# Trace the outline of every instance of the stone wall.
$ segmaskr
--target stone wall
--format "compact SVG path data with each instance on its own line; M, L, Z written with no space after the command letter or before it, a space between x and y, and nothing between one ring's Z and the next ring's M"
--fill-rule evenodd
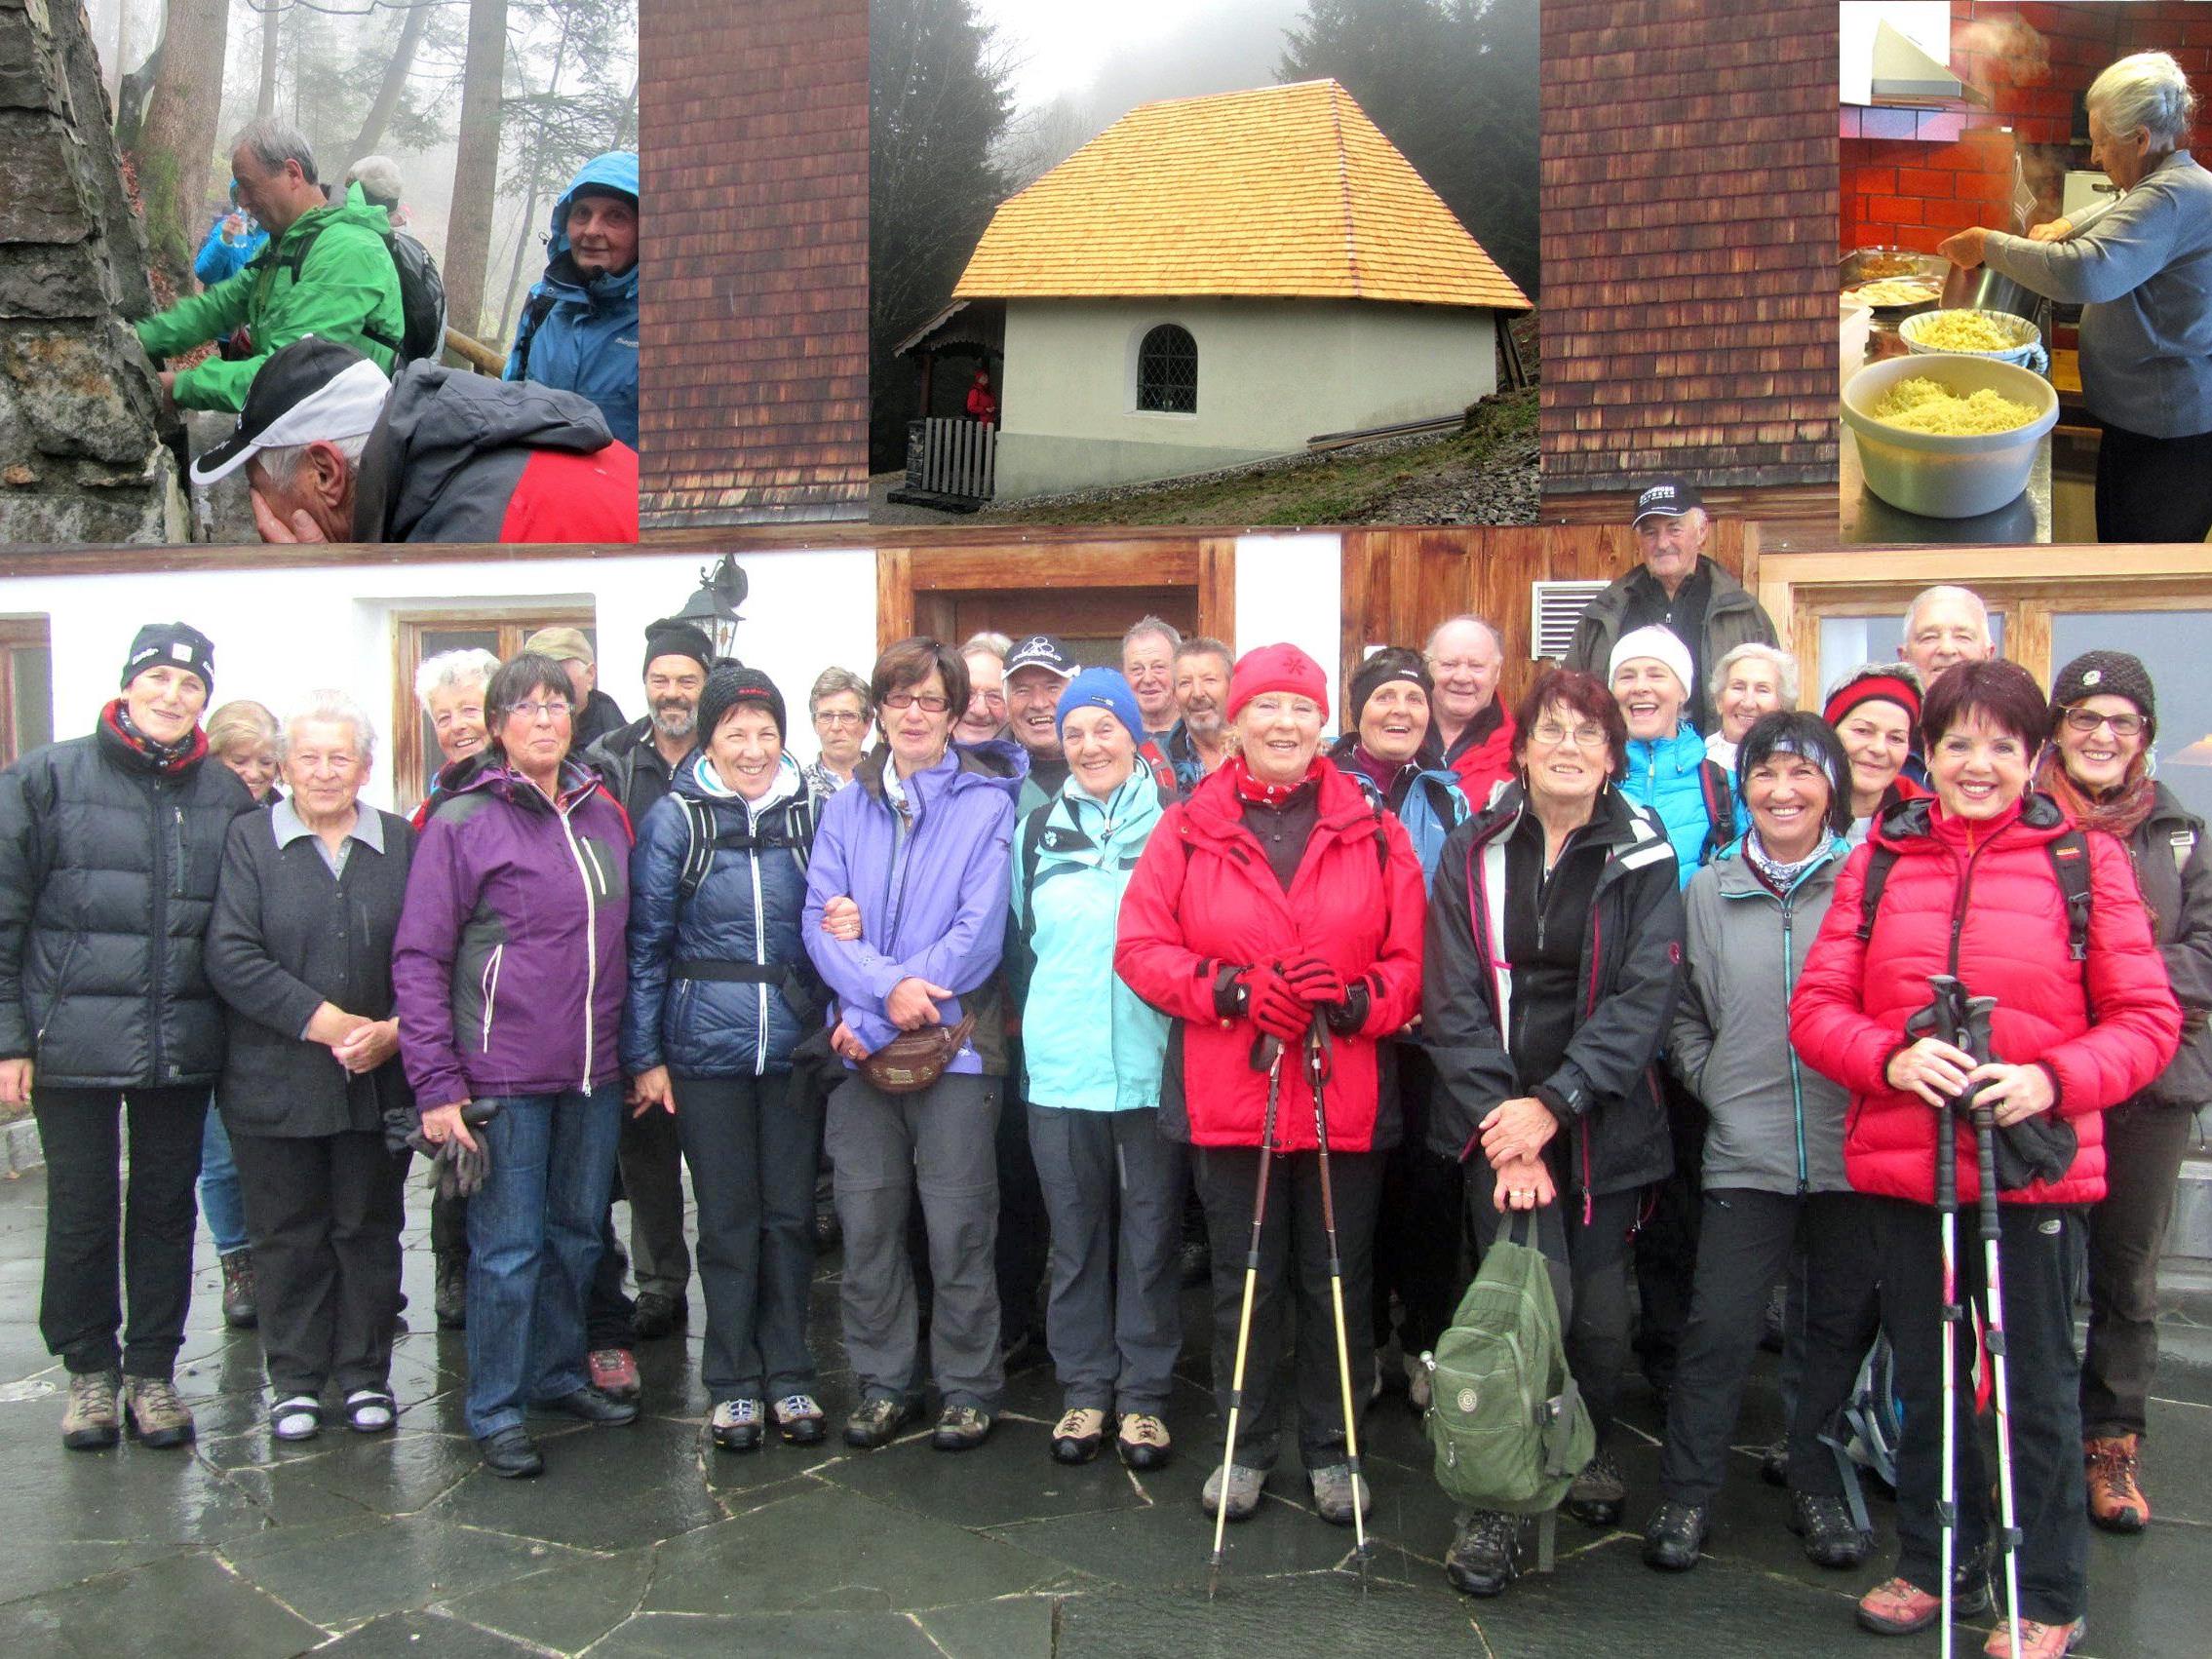
M0 0L0 542L150 542L185 539L185 508L175 450L179 428L127 325L154 309L139 234L125 191L97 60L80 0Z

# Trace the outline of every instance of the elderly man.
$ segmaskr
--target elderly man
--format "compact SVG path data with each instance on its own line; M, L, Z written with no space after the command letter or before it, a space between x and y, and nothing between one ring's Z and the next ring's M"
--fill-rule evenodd
M1005 678L1010 733L1028 757L1028 771L1020 789L1016 822L1056 796L1068 776L1068 766L1059 734L1057 708L1059 696L1079 669L1055 637L1036 635L1022 640L1007 657Z
M246 395L234 434L193 463L192 482L206 486L242 466L248 470L257 529L265 542L634 543L638 538L638 458L584 398L552 388L505 383L422 361L409 364L390 382L376 362L331 340L306 337L268 356Z
M1199 635L1182 641L1174 652L1174 696L1179 717L1161 747L1173 771L1179 795L1184 796L1226 759L1230 749L1224 710L1233 667L1233 653L1222 640Z
M597 405L617 438L635 448L639 435L639 157L632 151L608 152L588 160L552 210L547 265L523 311L503 377L510 381L527 380L579 393Z
M1437 759L1455 774L1470 806L1480 811L1498 785L1513 776L1514 721L1497 692L1504 660L1502 636L1494 625L1480 616L1464 613L1444 620L1430 635L1422 655L1434 687L1429 703L1428 742Z
M582 630L569 626L550 626L536 631L524 642L523 653L543 655L561 663L574 697L571 749L582 759L586 749L628 725L627 718L611 696L597 686L596 651Z
M1634 524L1641 564L1616 580L1591 601L1578 624L1564 666L1606 677L1614 642L1625 634L1649 625L1664 626L1689 646L1694 675L1688 714L1701 735L1715 726L1706 689L1707 673L1729 650L1742 642L1778 643L1773 624L1756 598L1704 551L1711 525L1695 486L1684 478L1662 476L1638 495Z
M1917 669L1923 687L1931 687L1937 676L1963 662L1989 660L1998 655L1985 603L1974 592L1960 586L1938 585L1924 590L1915 597L1906 612L1897 657Z
M970 675L969 703L953 729L953 742L964 744L986 743L1004 737L1007 731L1006 701L1004 686L1005 659L1013 644L1004 635L986 631L973 636L962 647L962 657Z
M1179 631L1159 617L1148 615L1141 619L1123 635L1121 671L1136 696L1145 730L1140 736L1155 745L1165 743L1179 719L1175 688L1175 655L1183 640Z
M246 127L233 141L231 163L240 206L264 227L270 240L238 274L136 325L139 343L157 359L229 335L231 353L181 370L162 370L160 381L180 407L240 411L270 355L307 336L355 349L384 376L392 371L404 338L405 314L398 273L386 242L389 218L353 187L336 205L327 202L308 141L293 126L262 119Z

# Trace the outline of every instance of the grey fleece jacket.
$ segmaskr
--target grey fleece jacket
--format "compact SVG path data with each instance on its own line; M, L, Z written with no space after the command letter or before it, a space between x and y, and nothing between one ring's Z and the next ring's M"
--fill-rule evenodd
M1737 840L1695 875L1686 892L1688 978L1674 1014L1667 1047L1670 1065L1712 1114L1703 1156L1703 1181L1708 1188L1746 1188L1787 1195L1850 1191L1842 1152L1847 1093L1800 1061L1790 1044L1789 1001L1830 903L1848 846L1836 837L1822 860L1800 877L1786 898L1778 898L1751 871Z

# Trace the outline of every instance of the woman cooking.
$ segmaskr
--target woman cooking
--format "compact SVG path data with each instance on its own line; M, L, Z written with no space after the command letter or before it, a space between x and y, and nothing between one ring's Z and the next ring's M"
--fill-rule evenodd
M2093 158L2122 193L2112 207L2079 228L2063 219L2037 226L2027 238L1973 226L1942 242L1938 251L1963 268L1986 266L2059 303L2080 303L2080 378L2086 405L2102 425L2096 484L2097 538L2105 542L2194 542L2212 530L2212 178L2185 147L2196 101L2184 71L2167 53L2139 53L2119 59L2098 75L2085 96Z

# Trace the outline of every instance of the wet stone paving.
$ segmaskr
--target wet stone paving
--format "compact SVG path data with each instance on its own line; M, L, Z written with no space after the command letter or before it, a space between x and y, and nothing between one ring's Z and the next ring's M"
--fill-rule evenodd
M935 1452L923 1428L873 1454L828 1446L722 1454L705 1441L696 1333L640 1345L645 1415L625 1429L536 1419L548 1468L537 1482L499 1482L483 1473L459 1413L463 1337L433 1330L426 1203L410 1189L406 1284L411 1330L399 1340L393 1381L403 1409L396 1435L362 1438L336 1425L297 1447L273 1442L256 1338L222 1328L213 1253L206 1239L178 1382L200 1425L192 1450L67 1452L58 1445L60 1372L35 1328L46 1186L39 1171L0 1184L0 1654L257 1658L313 1650L347 1655L716 1655L1019 1656L1464 1653L1513 1655L1931 1653L1936 1635L1884 1643L1854 1630L1850 1599L1882 1575L1885 1556L1860 1573L1827 1573L1805 1563L1784 1525L1786 1495L1761 1485L1751 1447L1776 1431L1776 1401L1763 1355L1705 1563L1689 1575L1658 1575L1640 1564L1637 1534L1561 1524L1559 1567L1482 1603L1455 1593L1440 1568L1453 1520L1403 1395L1384 1396L1365 1418L1375 1503L1371 1584L1353 1570L1350 1533L1318 1521L1288 1455L1255 1520L1234 1528L1218 1597L1206 1596L1211 1527L1195 1502L1213 1424L1202 1341L1185 1356L1168 1417L1183 1455L1143 1480L1107 1456L1074 1469L1051 1461L1047 1439L1060 1403L1048 1367L1017 1373L999 1428L979 1450ZM2157 1523L2139 1539L2094 1537L2088 1655L2204 1655L2212 1640L2212 1371L2168 1360L2154 1409L2146 1474ZM1638 1383L1619 1448L1631 1489L1625 1524L1640 1528L1654 1500L1657 1416ZM817 1275L814 1326L834 1431L853 1399L835 1339L836 1255ZM1186 1330L1202 1331L1202 1292L1185 1297ZM1985 1628L1960 1632L1960 1652L1978 1653Z

